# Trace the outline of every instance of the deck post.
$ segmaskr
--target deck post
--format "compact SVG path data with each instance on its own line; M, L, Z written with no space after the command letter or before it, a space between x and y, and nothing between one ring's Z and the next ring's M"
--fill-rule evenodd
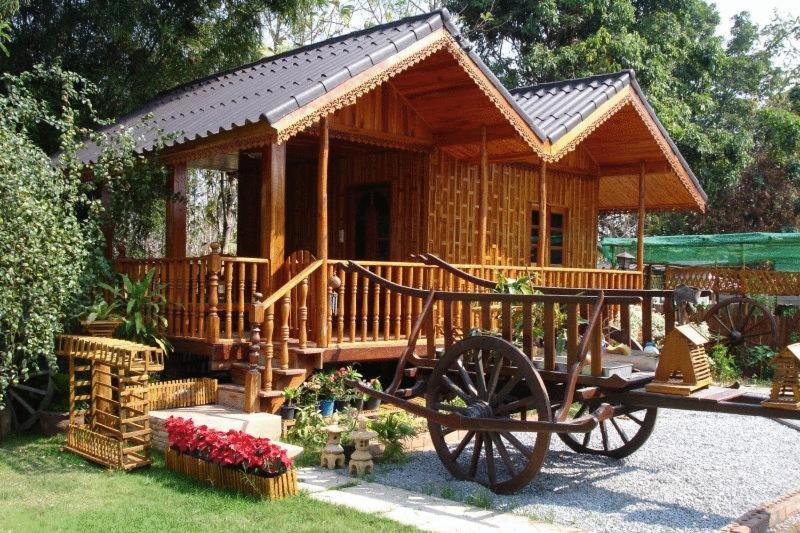
M481 267L481 275L485 277L485 270L487 250L488 209L489 179L489 171L487 147L487 130L485 124L481 129L480 170L479 230L478 262Z
M279 285L283 281L273 279L284 263L285 253L285 193L286 143L277 144L271 143L264 146L262 150L261 169L259 233L261 257L270 259L270 274L273 288Z
M547 244L548 226L548 217L547 186L547 163L543 160L540 167L539 184L539 216L538 239L537 262L540 267L546 266L548 243Z
M319 135L319 150L317 176L317 258L323 262L317 273L317 316L316 320L317 330L315 339L318 347L327 347L327 341L328 269L328 173L329 145L329 117L323 117L320 122Z
M636 256L637 266L637 271L642 272L644 269L644 252L645 212L645 181L646 169L645 162L642 160L640 169L639 184L638 190L639 196L637 226L637 252Z
M187 230L186 225L187 215L185 200L186 193L187 171L186 162L170 165L170 175L168 179L169 192L179 197L167 200L166 214L165 256L172 258L182 258L186 257Z

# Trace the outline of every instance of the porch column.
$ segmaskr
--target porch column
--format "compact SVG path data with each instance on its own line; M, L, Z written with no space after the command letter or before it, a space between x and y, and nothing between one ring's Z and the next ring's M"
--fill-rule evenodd
M317 277L317 333L316 337L317 346L327 347L328 281L328 187L329 131L329 121L327 116L321 119L319 131L319 148L317 178L317 259L324 261Z
M539 211L538 243L537 256L537 262L540 267L544 267L547 255L548 243L546 242L547 236L548 217L547 186L547 163L542 160L540 168Z
M180 197L176 200L168 200L166 208L165 256L173 258L181 258L186 257L187 230L186 225L186 203L185 205L187 173L186 163L177 163L170 166L170 175L168 184L169 192Z
M262 147L259 222L260 257L270 259L270 269L272 280L272 287L275 288L283 281L274 279L283 264L285 257L285 189L286 143L276 144L271 143Z
M479 262L482 271L482 275L485 275L483 271L486 264L487 247L488 205L488 199L489 189L488 185L489 175L488 157L487 150L487 133L486 126L482 126L481 133L480 164L480 200L479 207L479 241L478 246Z
M641 162L639 181L639 200L638 207L637 230L637 252L636 256L637 264L637 270L641 272L644 268L644 243L645 221L646 214L645 211L645 180L646 170L645 161Z

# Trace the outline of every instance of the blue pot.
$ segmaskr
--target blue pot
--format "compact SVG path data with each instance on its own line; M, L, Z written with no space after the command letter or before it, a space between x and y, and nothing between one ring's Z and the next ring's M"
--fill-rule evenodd
M319 410L323 416L332 416L334 412L334 400L325 398L324 399L320 399L318 404Z

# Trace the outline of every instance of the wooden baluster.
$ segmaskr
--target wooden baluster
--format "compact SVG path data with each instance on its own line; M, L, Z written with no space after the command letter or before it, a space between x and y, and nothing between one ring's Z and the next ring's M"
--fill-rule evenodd
M427 351L427 356L432 359L436 357L436 326L433 313L432 312L427 315L425 322L425 328Z
M579 337L579 319L578 304L567 304L567 368L571 369L573 364L577 361L578 357Z
M555 319L554 304L551 302L545 302L544 307L544 366L545 370L555 370L556 355L555 352Z
M230 261L225 261L223 265L224 272L225 302L224 316L225 320L224 325L224 338L228 339L232 339L233 307L233 278L234 264Z
M190 320L188 336L196 337L197 325L199 318L199 307L198 309L199 297L197 291L200 273L199 268L199 260L189 259L185 260L190 262L189 269L190 274L188 282L189 284L189 300L188 304L190 310L189 314Z
M369 291L370 283L367 278L363 278L362 282L361 315L361 333L360 338L363 343L367 340L369 321L368 323L369 303Z
M165 261L164 265L167 273L167 312L168 322L167 331L171 334L175 335L177 333L176 324L176 315L177 307L175 299L175 288L173 267L170 261Z
M340 267L338 276L339 275L341 282L338 292L337 336L337 342L342 344L344 337L344 322L346 305L345 304L346 281L347 275L346 271Z
M620 314L620 328L622 332L622 343L631 346L630 325L630 304L621 304L619 308Z
M453 343L453 324L452 307L454 302L447 300L442 300L441 302L444 308L443 311L444 316L443 320L444 338L445 349L448 349Z
M270 305L265 311L264 319L262 329L264 333L264 363L262 373L262 389L266 391L271 391L273 381L272 374L274 346L273 342L274 326L274 314L275 310L274 305Z
M512 333L513 329L513 324L511 303L509 300L505 300L501 303L502 319L502 337L510 342L513 341Z
M349 342L355 342L356 338L356 325L357 295L359 275L353 271L350 293L349 324Z
M410 336L411 332L412 324L411 310L412 312L412 300L411 296L406 296L405 301L405 324L404 328L406 337ZM408 273L408 281L407 279L408 286L413 287L414 285L414 268L410 266Z
M246 273L247 264L242 262L238 264L239 268L238 291L238 298L237 309L238 313L237 330L238 336L240 339L244 338L245 324L245 317L246 301L245 297Z
M244 411L249 413L252 412L260 411L260 403L259 392L265 384L262 383L262 376L259 372L258 368L259 360L261 356L261 339L260 334L261 324L264 319L264 305L261 299L262 294L258 293L254 296L254 302L250 309L250 320L252 324L251 338L250 339L251 344L248 353L248 362L249 366L248 371L245 377L244 392Z
M285 370L289 368L289 351L290 329L289 324L291 308L291 297L289 293L281 299L281 329L279 359L280 369Z
M339 285L335 288L331 285L331 281L334 277L335 270L335 266L329 263L329 270L327 279L328 281L328 305L326 306L327 310L327 324L326 333L327 337L326 346L330 344L334 334L333 323L333 310L330 304L334 291L338 289L342 282L337 278ZM320 271L317 275L323 275Z
M591 346L591 374L596 377L602 376L603 371L602 358L602 349L603 333L602 322L599 322L592 332L590 348Z
M665 334L671 332L675 327L676 320L675 311L674 301L673 297L665 297L663 302L665 319Z
M379 340L380 313L381 293L381 285L377 283L373 283L373 290L372 313L372 337L375 341ZM375 266L375 272L377 276L382 276L382 266Z
M259 292L258 285L258 271L259 263L250 263L250 273L249 280L250 284L247 293L249 296L249 298L252 302L252 295L257 292ZM266 294L264 291L262 294Z
M389 340L390 336L391 313L392 295L391 291L387 288L384 293L383 314L383 340ZM385 278L392 281L393 271L391 266L386 266Z
M189 303L190 287L190 278L189 259L184 259L179 261L183 266L183 278L182 282L183 292L183 303L189 308L189 312L185 312L183 315L182 328L183 335L188 336L190 335L190 313L195 310L191 308Z
M401 335L401 330L402 318L401 314L402 306L402 296L399 292L393 295L394 299L394 310L393 314L394 326L394 330L393 335L394 339L400 339ZM395 282L402 285L403 273L403 267L398 267L395 276L396 277Z
M482 301L480 305L481 309L480 327L484 331L489 333L492 329L491 304L490 301Z
M648 341L653 341L652 332L652 298L648 296L645 296L642 301L642 343L643 347Z
M300 282L298 304L298 342L299 348L304 349L307 347L307 334L308 330L307 326L308 318L308 310L307 303L309 288L309 281L307 277Z
M218 303L218 286L221 267L221 258L219 253L220 245L217 243L211 243L211 253L208 257L208 268L209 272L208 279L208 313L206 339L212 342L218 342L220 333L220 320L217 307Z
M200 289L197 294L197 333L198 337L206 337L206 302L208 301L208 297L206 294L206 277L208 274L208 261L202 256L197 262L197 277Z
M524 302L522 307L523 321L523 351L529 358L533 358L533 343L532 320L533 308L531 302ZM485 311L484 314L489 315ZM491 318L487 316L487 318Z

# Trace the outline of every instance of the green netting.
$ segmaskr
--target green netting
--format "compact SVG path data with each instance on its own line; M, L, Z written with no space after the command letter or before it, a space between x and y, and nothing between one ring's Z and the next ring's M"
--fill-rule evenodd
M729 234L645 237L645 263L652 264L694 266L753 266L771 262L777 271L800 271L800 233L741 233ZM636 256L636 238L607 238L602 241L600 251L607 260L615 262L614 256L626 250Z

